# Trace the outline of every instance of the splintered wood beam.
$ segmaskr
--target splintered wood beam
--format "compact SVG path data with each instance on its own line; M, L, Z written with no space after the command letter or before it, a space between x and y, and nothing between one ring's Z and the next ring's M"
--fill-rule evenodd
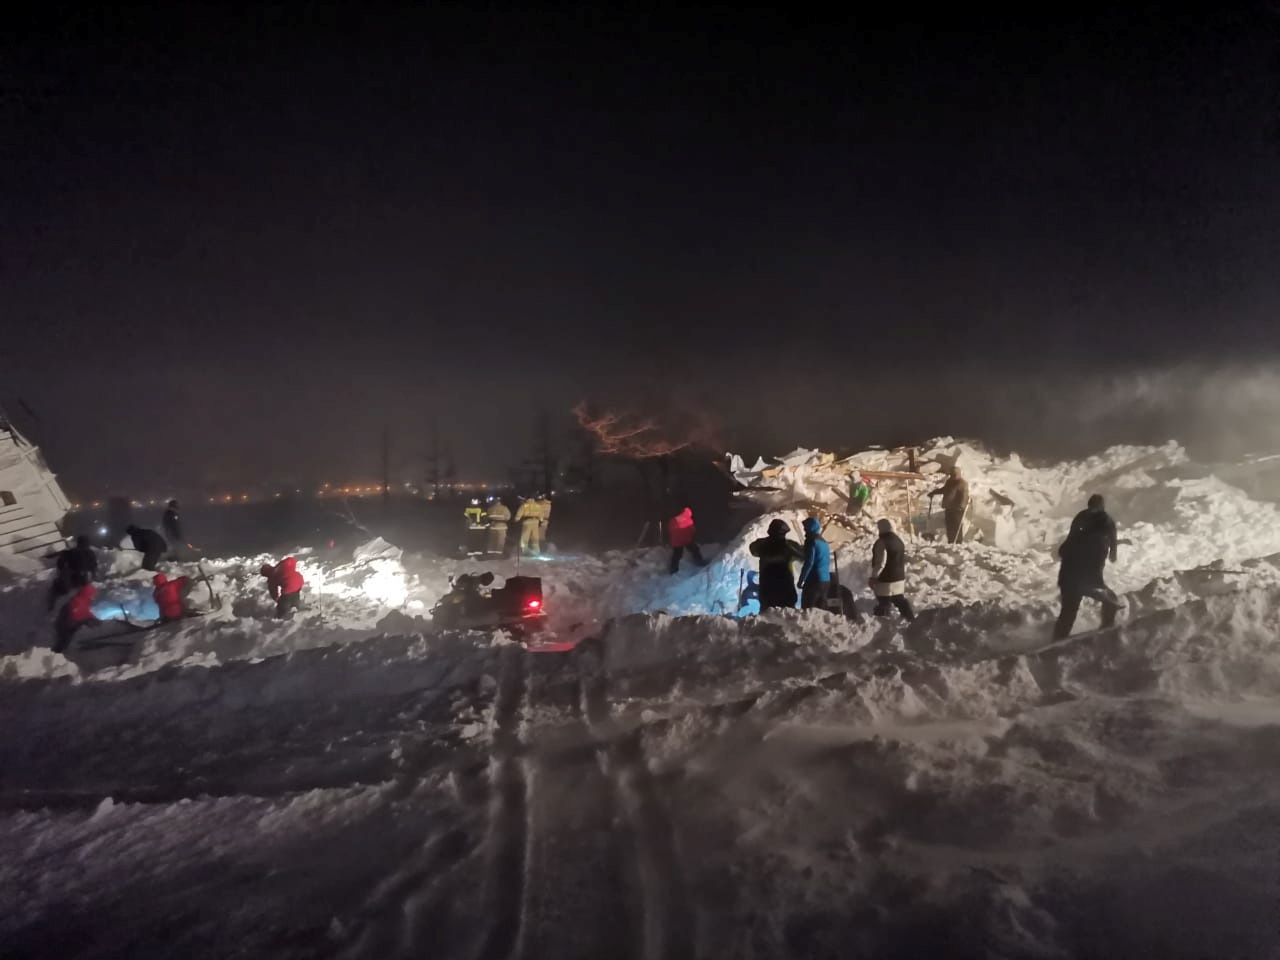
M874 479L913 480L923 481L929 479L924 475L919 473L900 471L889 471L863 470L855 468L860 475L865 478Z

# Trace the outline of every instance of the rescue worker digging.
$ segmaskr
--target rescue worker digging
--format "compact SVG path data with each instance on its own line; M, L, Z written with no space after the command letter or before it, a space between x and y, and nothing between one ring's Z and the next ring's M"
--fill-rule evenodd
M81 627L101 622L94 616L91 607L96 594L96 588L90 583L78 588L59 611L55 623L55 640L52 650L56 653L61 653L68 647L74 635Z
M791 563L804 560L804 553L800 546L788 538L789 528L785 520L775 519L769 525L766 537L753 541L749 548L751 554L759 559L759 594L761 611L781 607L795 607L797 599L796 587Z
M58 600L73 590L89 584L97 577L97 559L87 536L81 535L76 538L75 546L57 553L56 570L48 596L47 607L51 611Z
M301 592L305 582L301 574L297 572L297 561L295 557L285 557L275 568L265 563L260 570L261 575L267 579L269 592L272 600L276 602L275 617L279 619L290 619L294 612L301 609Z
M185 615L184 604L184 593L190 584L190 578L183 576L170 580L162 573L157 573L153 579L154 589L153 596L159 610L161 622L169 622L182 619Z
M960 466L957 464L952 466L949 476L943 486L931 492L929 497L940 496L945 518L947 542L955 544L963 541L963 524L969 507L970 495L968 482L963 476Z
M153 530L140 528L134 525L129 525L126 529L126 533L130 536L133 548L143 554L142 563L142 569L156 572L159 561L166 553L168 546L164 538Z
M1082 599L1087 597L1100 603L1102 607L1100 627L1104 629L1114 625L1121 604L1115 593L1108 588L1104 580L1105 565L1108 559L1113 563L1117 561L1118 547L1116 524L1106 512L1103 497L1095 494L1088 500L1088 507L1074 518L1068 535L1058 551L1061 562L1058 581L1061 595L1061 611L1054 630L1054 639L1061 639L1070 635Z

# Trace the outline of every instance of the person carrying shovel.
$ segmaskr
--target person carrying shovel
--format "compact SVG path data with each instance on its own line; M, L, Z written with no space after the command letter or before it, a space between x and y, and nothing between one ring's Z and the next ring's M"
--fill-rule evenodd
M941 504L944 511L947 539L949 543L957 544L963 541L963 525L970 501L970 494L968 482L963 476L959 464L954 464L951 469L948 478L943 486L930 493L930 499L936 496L941 497Z

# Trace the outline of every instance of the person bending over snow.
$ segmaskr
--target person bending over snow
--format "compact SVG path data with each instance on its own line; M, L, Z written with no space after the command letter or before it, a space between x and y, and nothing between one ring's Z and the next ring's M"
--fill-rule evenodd
M290 619L294 612L301 609L301 591L305 583L302 576L297 570L297 559L291 556L284 558L275 568L265 563L260 569L261 576L267 578L269 592L272 600L276 602L275 617L279 619Z

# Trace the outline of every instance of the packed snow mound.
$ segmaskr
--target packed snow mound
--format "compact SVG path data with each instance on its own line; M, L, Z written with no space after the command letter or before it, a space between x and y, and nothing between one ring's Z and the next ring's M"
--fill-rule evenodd
M101 576L92 610L102 624L81 629L66 657L51 654L52 614L45 609L46 580L27 576L0 590L0 653L11 654L0 660L0 677L20 678L65 676L98 680L121 680L171 664L209 665L231 660L265 657L311 648L364 640L375 634L377 623L392 611L421 615L427 608L425 600L410 596L422 587L406 570L399 549L379 540L355 549L351 560L321 557L307 551L297 551L298 570L304 578L303 610L290 620L276 620L261 567L279 562L276 556L236 557L192 563L161 563L161 571L170 579L185 576L191 581L184 595L185 620L160 625L152 572L141 569L141 554L132 550L99 550Z
M0 549L0 582L16 578L36 575L44 569L44 565L38 560L30 556L16 554L4 549Z

